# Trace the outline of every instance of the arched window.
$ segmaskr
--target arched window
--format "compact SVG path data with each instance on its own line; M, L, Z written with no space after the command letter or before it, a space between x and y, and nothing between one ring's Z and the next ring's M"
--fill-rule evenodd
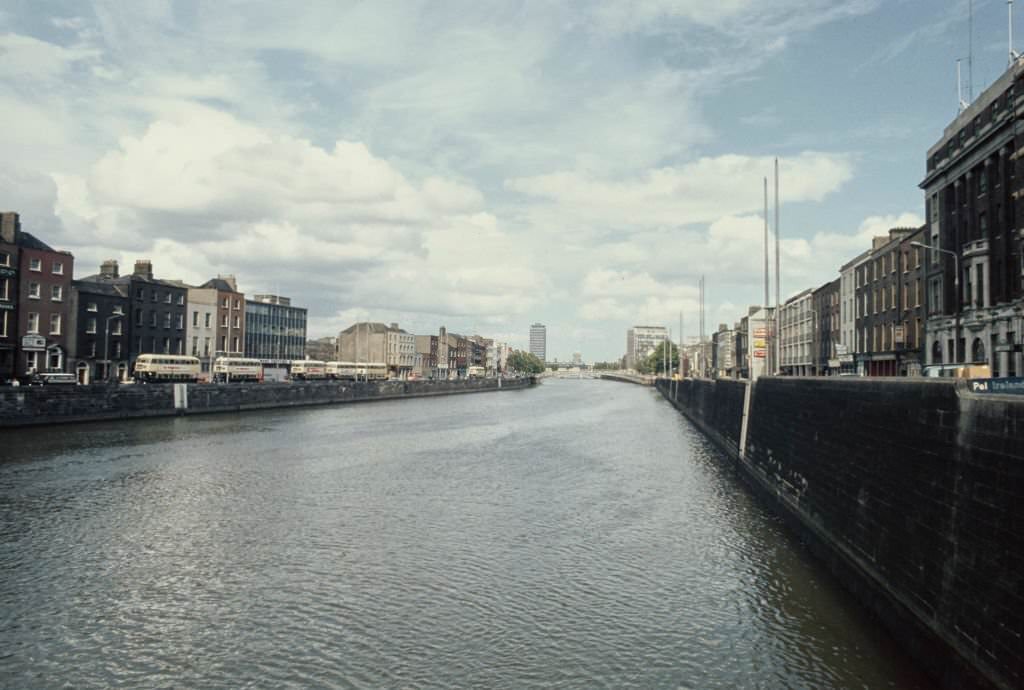
M932 351L932 364L940 364L944 363L942 347L940 342L941 341L937 340L933 342Z
M987 362L986 353L984 344L980 338L975 338L972 345L972 363L983 363Z

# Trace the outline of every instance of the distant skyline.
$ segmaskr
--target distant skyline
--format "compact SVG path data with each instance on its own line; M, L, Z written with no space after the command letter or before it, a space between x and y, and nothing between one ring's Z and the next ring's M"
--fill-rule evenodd
M956 59L968 55L968 0L715 0L568 3L422 2L299 5L192 1L139 3L59 1L7 3L0 11L1 209L21 212L25 230L75 254L79 275L94 273L103 259L152 259L157 276L196 283L231 272L244 292L283 294L309 309L309 337L332 335L357 320L396 322L412 332L477 332L527 350L530 323L547 324L547 357L566 361L578 350L588 362L621 358L628 327L649 324L675 327L683 310L689 335L697 334L697 276L706 274L707 330L736 320L762 298L762 180L781 157L783 298L836 277L839 267L890 227L922 223L924 155L956 114ZM1007 59L1006 2L974 0L973 94L977 95L1003 72Z

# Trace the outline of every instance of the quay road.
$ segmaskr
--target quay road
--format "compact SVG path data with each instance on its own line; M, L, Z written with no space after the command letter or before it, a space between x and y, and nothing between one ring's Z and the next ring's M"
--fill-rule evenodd
M342 406L2 431L0 453L0 685L7 687L451 687L926 688L931 686L895 644L745 491L711 445L651 388L597 380L549 380L535 389L496 395L457 396Z

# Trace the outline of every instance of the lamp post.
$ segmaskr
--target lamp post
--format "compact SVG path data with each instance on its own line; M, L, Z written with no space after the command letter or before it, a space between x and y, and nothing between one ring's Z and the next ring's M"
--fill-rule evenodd
M961 306L959 284L959 258L958 254L950 250L930 246L920 242L913 241L909 243L912 246L928 249L951 255L954 260L954 278L956 309L955 316L953 358L955 363L959 364L959 349Z
M122 318L123 314L113 314L105 319L105 361L106 369L104 379L109 382L110 378L111 364L109 357L109 346L110 324L112 320Z

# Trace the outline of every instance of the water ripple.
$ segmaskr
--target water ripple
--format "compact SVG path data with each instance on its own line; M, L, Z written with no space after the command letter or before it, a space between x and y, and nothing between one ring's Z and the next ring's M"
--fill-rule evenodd
M41 441L37 431L7 432L0 481L0 683L5 687L283 687L298 688L557 687L561 688L928 687L928 683L770 515L752 501L714 448L650 390L621 384L564 381L524 392L241 415L66 427Z

